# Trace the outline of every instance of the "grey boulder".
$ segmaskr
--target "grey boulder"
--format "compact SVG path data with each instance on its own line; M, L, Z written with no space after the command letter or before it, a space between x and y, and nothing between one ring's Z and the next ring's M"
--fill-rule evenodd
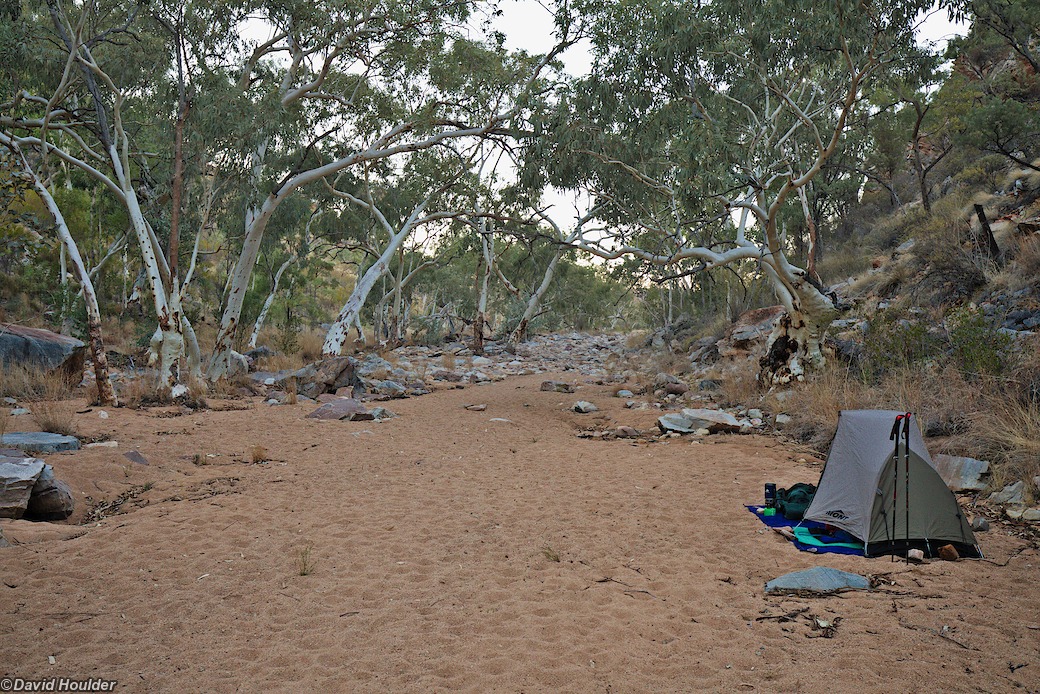
M0 517L18 519L22 518L28 507L32 491L46 464L42 460L31 458L0 457Z
M82 380L87 349L85 343L77 339L42 329L33 328L7 323L0 323L0 363L7 365L16 364L41 369L48 372L61 371L70 383L78 383Z
M686 408L679 414L664 415L658 419L658 426L665 432L693 433L701 429L707 429L710 433L727 432L740 432L743 426L750 424L747 420L739 420L730 413L718 410Z
M65 520L74 513L74 503L71 490L66 483L55 478L52 466L45 465L32 489L25 516L34 520L42 520L46 521Z
M989 474L989 462L966 457L937 454L932 457L936 468L943 480L952 491L981 491L987 488L988 484L987 478Z

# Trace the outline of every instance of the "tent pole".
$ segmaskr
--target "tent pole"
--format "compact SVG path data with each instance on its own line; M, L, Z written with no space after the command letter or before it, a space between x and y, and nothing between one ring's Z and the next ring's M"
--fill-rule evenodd
M905 460L905 480L904 493L905 515L906 549L906 560L909 564L909 542L910 538L909 525L909 504L910 460L910 433L911 413L907 412L904 424L905 440L904 452Z
M896 539L896 527L898 488L899 439L900 431L900 426L903 415L896 416L890 436L890 440L894 440L895 442L893 457L893 499L892 530L890 551L891 561L894 562L895 558L894 548Z

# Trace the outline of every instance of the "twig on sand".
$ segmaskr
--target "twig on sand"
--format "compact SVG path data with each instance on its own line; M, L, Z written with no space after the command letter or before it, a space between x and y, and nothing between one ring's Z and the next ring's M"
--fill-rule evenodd
M979 651L980 649L970 646L954 638L950 635L951 631L949 627L945 625L939 630L924 626L909 624L899 620L898 622L900 626L909 629L929 632L953 643L966 650Z
M624 586L628 589L622 592L631 596L637 594L646 594L652 598L663 602L667 600L655 595L649 591L636 588L630 584L624 582L609 576L606 576L595 580L594 583L587 586L585 590L591 587L595 584L599 584L611 582Z
M987 559L982 559L981 561L992 564L999 567L1006 567L1012 559L1018 556L1029 549L1034 549L1033 545L1025 545L1012 552L1003 563L999 563L993 560Z
M756 618L755 621L777 620L779 622L784 622L793 621L796 617L809 611L810 607L805 607L800 609L795 610L779 615L768 615Z

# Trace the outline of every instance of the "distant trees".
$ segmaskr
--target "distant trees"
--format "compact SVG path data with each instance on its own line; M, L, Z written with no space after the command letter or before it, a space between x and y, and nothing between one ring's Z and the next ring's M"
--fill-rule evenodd
M952 16L972 22L970 33L951 44L951 53L956 56L954 79L963 82L960 91L971 107L965 114L959 130L959 140L968 146L1003 156L1021 167L1040 170L1034 162L1040 154L1040 52L1040 6L1027 0L959 0L946 3Z

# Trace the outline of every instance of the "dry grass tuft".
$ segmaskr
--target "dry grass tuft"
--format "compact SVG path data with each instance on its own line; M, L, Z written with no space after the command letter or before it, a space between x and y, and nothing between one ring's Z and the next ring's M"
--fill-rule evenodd
M30 398L32 418L42 431L72 436L77 434L75 419L76 403L71 400L73 396L72 389L64 376L56 371L39 376L35 386L35 391Z
M306 332L301 332L298 337L299 350L298 354L303 364L319 361L322 357L322 349L324 342L325 335L319 332L311 331Z
M313 545L308 544L298 549L297 564L298 575L303 576L309 575L313 573L316 566L316 560L312 554Z
M758 378L759 368L758 360L754 358L749 358L743 361L735 363L728 371L717 376L721 386L716 396L720 404L724 406L735 406L741 404L751 407L757 405L763 396L764 390Z

